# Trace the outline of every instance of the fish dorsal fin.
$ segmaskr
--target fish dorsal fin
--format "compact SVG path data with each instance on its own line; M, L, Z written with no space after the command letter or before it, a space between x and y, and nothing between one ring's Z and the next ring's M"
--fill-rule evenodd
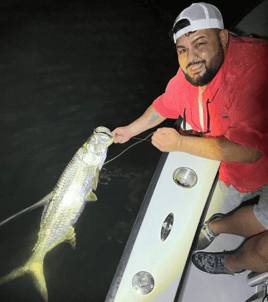
M93 189L96 190L97 188L99 177L99 167L97 166L94 167L94 172L93 185Z
M85 201L89 201L87 202L92 201L97 201L97 196L95 194L95 192L94 194L91 190L88 195L86 197Z
M33 205L25 209L10 217L1 222L0 221L0 226L1 226L7 222L27 212L37 208L41 206L44 206L48 204L52 195L52 193L50 193L47 195L39 201Z
M50 204L52 200L55 195L55 190L53 191L49 194L49 197L47 201L44 205L44 207L41 218L41 225L43 221L46 213Z

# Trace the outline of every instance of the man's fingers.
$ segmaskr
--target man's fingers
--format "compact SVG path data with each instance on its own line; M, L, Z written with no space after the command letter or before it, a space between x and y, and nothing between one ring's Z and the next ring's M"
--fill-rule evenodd
M162 128L158 128L156 132L159 133L163 134L167 134L171 133L173 133L171 132L175 130L173 128L169 128L166 127Z
M128 141L129 140L129 136L128 136L124 134L119 134L117 133L113 136L115 137L115 141L113 142L122 144Z
M156 132L157 133L163 133L161 134L165 133L165 128L158 128Z
M152 140L159 141L161 141L163 138L163 133L155 132L152 137Z
M161 145L154 141L152 141L152 145L162 152L167 152L165 150Z
M127 127L121 127L114 129L111 133L115 138L114 142L117 143L122 143L122 144L126 142L131 138L131 134Z
M123 138L123 134L121 134L121 132L118 128L114 130L111 132L111 134L114 138L115 137L114 143L119 143L121 142Z
M162 135L164 134L154 133L153 137L152 138L152 144L159 149L162 145L163 141L162 143L163 138Z
M122 143L123 137L124 136L120 134L116 134L116 142L118 143Z
M161 151L163 152L167 152L176 151L178 146L178 142L180 138L180 137L176 130L172 128L159 128L159 131L156 131L152 137L152 144Z
M154 140L152 140L152 145L161 151L160 148L161 148L159 144Z

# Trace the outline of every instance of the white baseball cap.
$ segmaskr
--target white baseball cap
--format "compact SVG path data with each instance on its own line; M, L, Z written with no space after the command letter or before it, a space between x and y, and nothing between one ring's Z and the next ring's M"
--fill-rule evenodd
M203 29L214 28L223 29L224 27L222 16L218 8L213 5L201 2L199 3L194 3L190 6L185 9L179 14L174 23L172 31L175 44L178 38L183 35L194 31Z

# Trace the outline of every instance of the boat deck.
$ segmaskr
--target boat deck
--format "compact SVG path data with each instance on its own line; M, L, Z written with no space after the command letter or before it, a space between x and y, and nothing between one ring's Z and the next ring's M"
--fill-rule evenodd
M215 275L207 274L198 270L190 261L187 270L179 296L176 302L189 302L193 301L212 302L245 302L256 293L256 289L248 285L246 280L250 271L246 271L241 274L236 274L235 276L227 275ZM237 248L245 239L245 238L239 236L226 234L222 234L214 240L214 242L207 248L203 251L210 252L221 252L225 250L232 250ZM227 213L233 210L237 205L222 205L222 192L217 184L212 201L207 214L206 219L217 212L223 213Z

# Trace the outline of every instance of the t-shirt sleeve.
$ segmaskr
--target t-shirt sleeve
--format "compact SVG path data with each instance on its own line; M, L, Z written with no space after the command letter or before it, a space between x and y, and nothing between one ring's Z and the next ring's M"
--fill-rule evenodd
M165 93L160 96L153 102L153 106L156 111L162 116L167 118L176 119L182 114L181 105L180 98L181 100L181 94L183 86L183 81L184 77L182 72L179 68L179 70L175 77L172 78L169 82L166 88Z
M226 134L226 138L236 143L257 149L267 156L268 138L268 133L267 129L268 125L267 121L268 111L268 86L266 82L268 77L267 69L262 62L262 64L257 64L248 71L243 81L237 85L237 91L239 92L234 94L234 98L229 111L230 125Z

